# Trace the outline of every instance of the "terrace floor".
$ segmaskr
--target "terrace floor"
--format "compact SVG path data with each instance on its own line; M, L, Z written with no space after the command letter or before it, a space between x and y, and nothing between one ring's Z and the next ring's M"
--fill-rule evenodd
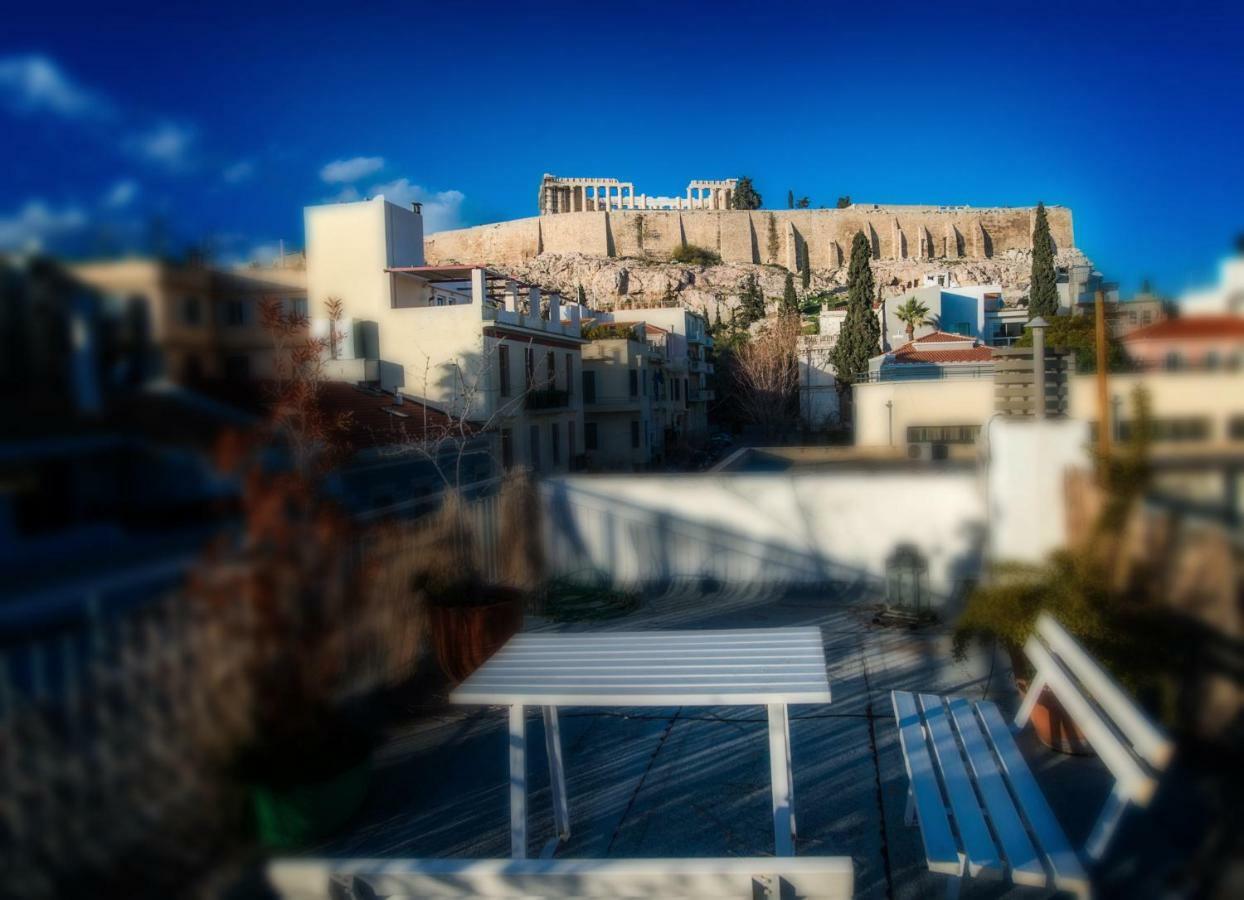
M676 593L646 599L640 610L617 619L567 626L531 618L528 630L713 628L815 625L823 632L833 703L822 707L793 707L791 731L799 855L849 855L854 859L858 897L905 898L942 895L945 881L926 870L917 831L903 824L906 781L888 692L897 688L992 697L1007 711L1016 707L1008 671L978 653L963 663L953 661L946 627L916 632L871 624L877 598L861 585L845 585L831 594ZM765 710L741 708L582 709L561 710L572 832L559 857L604 857L769 855L773 847ZM395 733L379 753L370 801L345 831L311 852L330 856L503 857L509 852L506 714L502 709L438 706ZM1026 735L1022 745L1073 843L1082 844L1109 789L1107 775L1096 759L1067 757L1044 750ZM538 710L530 711L528 727L530 852L535 853L553 833L548 774ZM1108 879L1130 896L1162 893L1163 867L1139 861L1134 848L1107 862ZM1006 896L1000 885L985 884L966 891L969 896ZM1168 839L1168 826L1139 835L1142 844ZM1137 843L1127 820L1118 846ZM1134 815L1130 824L1153 823L1149 816Z

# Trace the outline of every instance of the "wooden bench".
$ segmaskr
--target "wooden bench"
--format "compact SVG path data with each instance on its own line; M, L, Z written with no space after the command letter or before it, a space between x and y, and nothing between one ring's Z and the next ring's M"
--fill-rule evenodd
M853 894L853 867L850 857L701 858L697 859L482 859L478 860L342 859L277 859L267 865L268 882L278 897L288 900L338 900L370 898L458 897L631 898L668 897L703 898L803 897L812 900L847 900Z
M997 707L989 702L895 691L892 697L909 784L906 824L918 822L929 870L951 876L947 895L956 897L963 877L1009 878L1016 884L1063 890L1085 897L1091 894L1090 879L1058 823ZM1016 732L1024 727L1042 690L1050 689L1115 778L1114 787L1084 849L1088 861L1101 859L1127 805L1147 806L1155 791L1157 775L1170 763L1172 744L1108 675L1049 615L1042 614L1024 650L1037 672L1013 724Z

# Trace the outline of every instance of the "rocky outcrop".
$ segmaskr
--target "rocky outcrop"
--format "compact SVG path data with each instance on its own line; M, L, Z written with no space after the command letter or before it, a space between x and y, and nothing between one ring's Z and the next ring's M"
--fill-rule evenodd
M590 306L599 309L620 309L679 304L712 317L719 311L727 319L748 274L754 275L770 307L776 304L782 295L787 270L781 266L731 263L703 266L678 264L651 258L612 258L574 254L544 254L519 262L495 266L519 279L574 298L580 285ZM987 259L929 259L873 260L874 276L887 297L922 284L926 275L947 271L959 285L999 284L1008 304L1027 296L1032 255L1029 251L1011 250ZM847 289L847 266L813 270L808 293L841 293ZM1088 262L1077 249L1058 251L1058 265ZM798 273L795 283L804 294Z

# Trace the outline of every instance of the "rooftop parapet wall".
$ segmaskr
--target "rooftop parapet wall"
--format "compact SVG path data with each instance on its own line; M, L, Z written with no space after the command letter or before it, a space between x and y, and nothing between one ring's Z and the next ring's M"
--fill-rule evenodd
M813 268L828 269L846 265L855 233L862 231L872 243L874 259L983 259L1011 250L1030 250L1035 209L856 205L843 210L627 210L575 212L528 218L432 234L424 240L428 264L471 263L512 264L544 253L665 258L682 245L692 244L716 251L728 262L792 266L794 260L810 259ZM1071 209L1057 206L1046 209L1057 250L1075 246Z

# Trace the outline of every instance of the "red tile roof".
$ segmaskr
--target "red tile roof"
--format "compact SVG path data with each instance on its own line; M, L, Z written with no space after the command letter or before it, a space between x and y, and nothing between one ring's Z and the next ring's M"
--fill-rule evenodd
M1237 339L1244 340L1244 317L1206 315L1167 319L1132 331L1121 338L1125 342L1148 340L1206 340Z
M910 342L892 351L888 363L899 364L981 363L992 361L994 348L977 345L974 339L963 335L954 335L942 332L935 332ZM924 343L950 343L952 342L967 344L968 346L946 349L920 349L917 345Z
M912 343L939 343L962 342L970 342L974 343L974 339L969 336L939 331L935 331L915 339Z

